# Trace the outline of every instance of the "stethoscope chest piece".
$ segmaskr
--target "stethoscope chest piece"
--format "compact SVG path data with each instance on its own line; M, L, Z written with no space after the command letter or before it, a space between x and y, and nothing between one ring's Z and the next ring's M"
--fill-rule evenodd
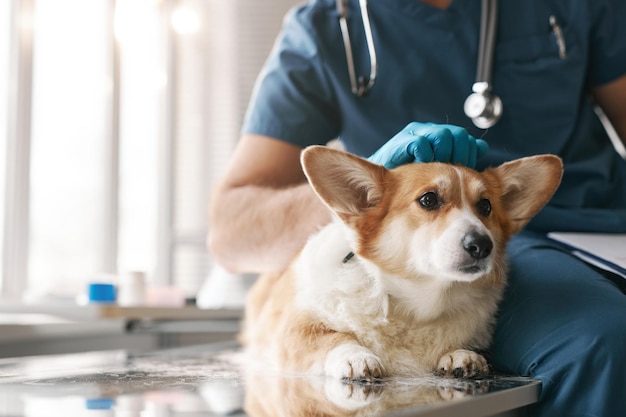
M472 92L465 101L464 106L464 111L467 117L471 119L475 126L482 129L486 129L495 125L502 116L503 106L501 99L496 95L492 93L492 74L495 46L497 27L498 5L498 0L482 0L482 14L481 19L476 80L472 87Z
M501 99L496 95L491 94L489 82L476 82L473 86L473 93L468 96L464 103L464 112L478 128L485 129L492 127L498 122L502 115L503 107Z

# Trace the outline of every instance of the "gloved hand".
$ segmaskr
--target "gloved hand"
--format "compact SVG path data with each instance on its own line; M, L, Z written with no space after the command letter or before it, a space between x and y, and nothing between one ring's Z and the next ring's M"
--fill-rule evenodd
M433 161L458 163L472 168L476 168L476 160L486 154L489 148L487 143L483 140L474 138L463 128L454 125L412 122L388 141L372 155L367 160L382 165L387 169L391 169L401 165L413 162L429 162Z

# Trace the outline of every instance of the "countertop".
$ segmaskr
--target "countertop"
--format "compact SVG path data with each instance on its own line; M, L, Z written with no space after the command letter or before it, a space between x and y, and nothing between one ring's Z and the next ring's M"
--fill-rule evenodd
M130 353L123 350L4 359L0 359L0 416L54 417L83 416L147 417L192 416L330 416L458 416L517 415L509 411L536 401L541 383L525 378L497 376L479 380L446 379L434 377L389 379L377 384L351 384L326 378L283 375L273 372L250 371L245 364L245 356L237 344L230 342L143 353Z
M192 304L181 307L149 306L125 307L114 304L95 304L79 305L72 303L60 303L28 304L16 302L2 301L0 305L0 358L47 354L54 354L111 349L147 350L180 345L188 345L190 340L196 339L191 343L206 343L215 341L232 339L238 333L243 315L243 308L201 309Z

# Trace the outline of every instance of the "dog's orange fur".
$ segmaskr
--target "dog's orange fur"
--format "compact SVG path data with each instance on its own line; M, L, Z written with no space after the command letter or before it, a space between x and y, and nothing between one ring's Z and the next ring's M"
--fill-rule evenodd
M560 182L563 166L557 157L546 155L521 159L479 173L464 167L447 164L410 164L389 170L347 153L322 147L310 147L303 152L302 163L312 187L339 219L310 240L289 268L282 273L262 276L251 290L247 303L242 340L258 362L284 371L322 374L351 379L368 379L394 375L414 375L437 371L455 376L460 368L466 376L486 371L486 362L473 351L489 347L497 307L506 281L505 245L551 197ZM461 249L453 247L466 230L489 235L494 247L486 258L474 261ZM436 192L442 203L437 209L427 210L419 204L419 197L430 191ZM491 202L491 211L487 216L478 211L476 202L485 198ZM477 263L471 273L459 272L464 262ZM356 254L354 261L340 262L349 250ZM423 253L433 253L431 259Z

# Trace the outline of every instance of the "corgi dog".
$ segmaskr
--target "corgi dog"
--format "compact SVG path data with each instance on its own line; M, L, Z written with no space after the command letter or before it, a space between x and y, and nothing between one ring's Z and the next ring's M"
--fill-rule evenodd
M474 377L488 373L488 364L480 352L490 347L496 312L507 280L506 244L549 200L559 185L563 170L561 159L551 154L518 159L480 172L462 166L444 163L411 163L390 170L349 153L321 146L311 146L302 151L301 161L306 177L317 195L334 214L335 219L312 236L287 269L281 273L261 276L249 291L240 339L255 361L284 372L323 375L347 381L369 382L386 377L436 374L453 377Z

